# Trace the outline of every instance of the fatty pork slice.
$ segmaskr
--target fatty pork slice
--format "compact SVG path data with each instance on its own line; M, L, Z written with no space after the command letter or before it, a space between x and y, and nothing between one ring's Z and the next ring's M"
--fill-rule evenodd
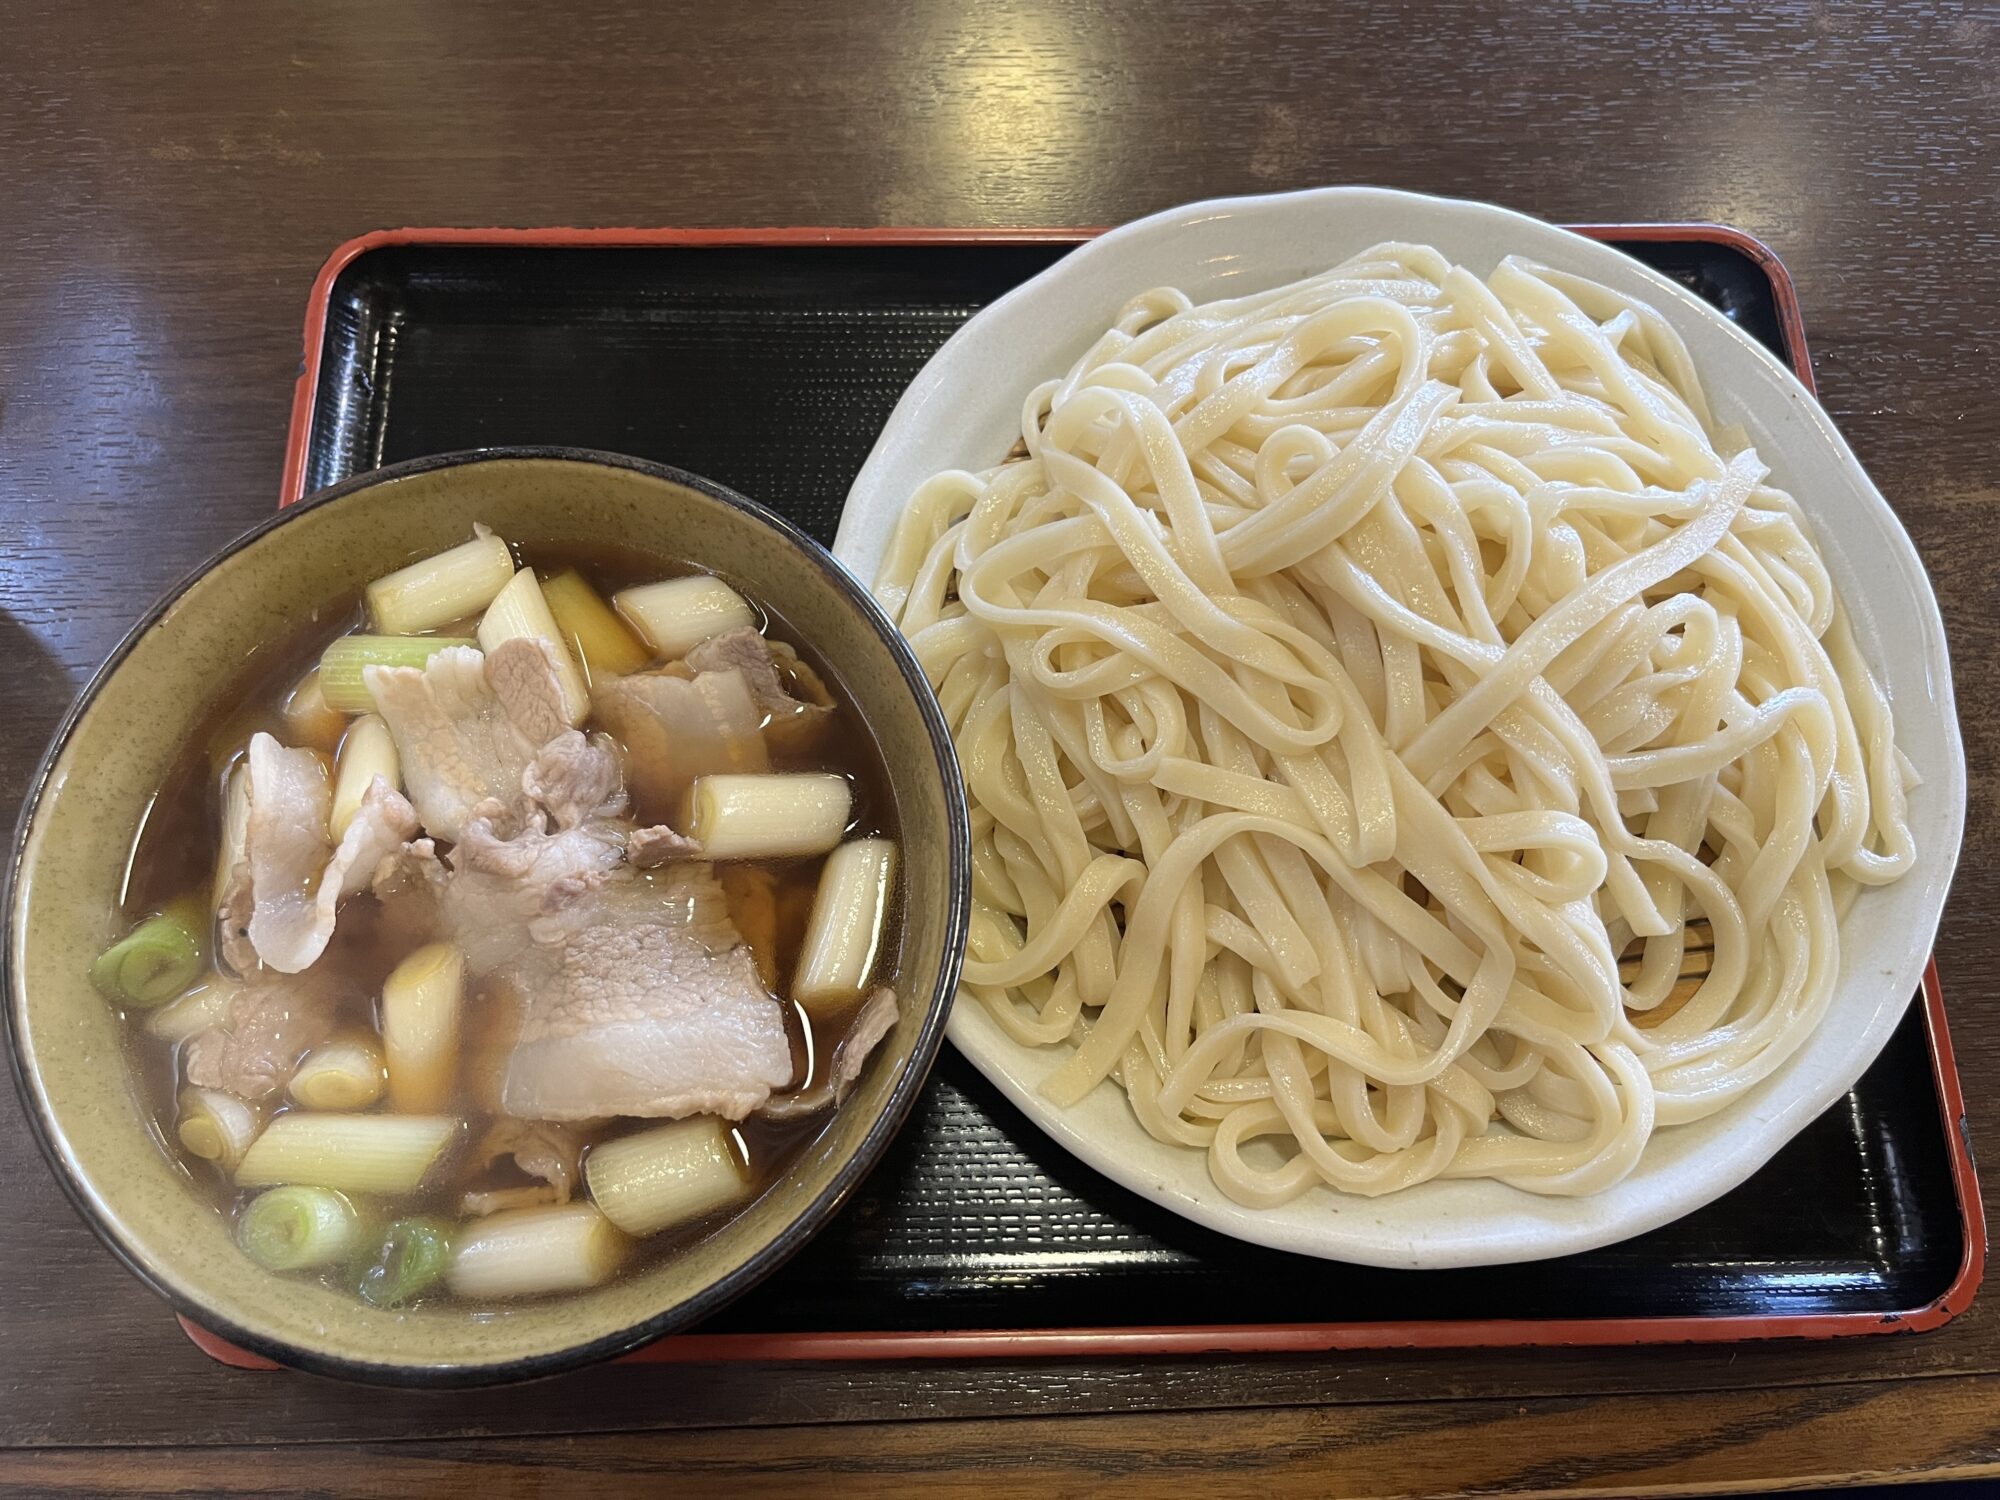
M369 666L363 678L396 744L406 787L425 831L434 839L457 841L474 806L495 798L512 807L523 800L523 780L547 745L569 732L557 664L549 644L535 637L519 637L503 642L488 654L465 646L437 651L423 668Z
M305 1053L326 1039L334 1027L335 1003L332 987L317 976L262 975L236 990L223 1021L190 1039L183 1054L187 1079L194 1086L220 1090L255 1103L284 1088Z
M569 1202L579 1178L583 1136L572 1128L558 1124L503 1118L493 1121L473 1154L479 1166L490 1171L502 1160L510 1160L520 1173L537 1181L513 1186L477 1189L466 1192L460 1200L460 1211L477 1218L508 1209Z
M626 858L632 866L642 869L651 868L676 860L699 858L701 847L698 841L665 825L634 829L626 838Z
M549 832L546 815L538 809L527 813L525 827L515 824L516 812L494 798L473 808L458 843L441 858L432 839L419 839L403 845L375 868L374 891L387 909L420 911L464 950L474 974L495 973L534 943L557 943L569 932L579 899L605 882L670 857L690 857L696 846L665 828L632 829L628 822L599 820Z
M510 810L494 798L473 807L458 842L447 856L448 875L421 845L410 846L419 870L436 894L443 922L476 974L497 971L535 944L559 943L568 933L578 902L620 872L624 859L617 825L591 824L550 833L540 812L528 815L525 828L513 831Z
M375 777L337 847L328 836L331 795L325 763L313 751L286 748L261 731L250 741L247 764L250 809L242 859L230 878L222 905L223 957L241 975L261 965L286 973L298 973L317 961L333 934L339 902L367 885L378 863L417 831L416 816L409 803L381 777Z
M762 984L749 951L730 920L725 896L710 866L684 862L644 880L625 870L591 888L551 919L563 929L559 940L533 942L508 965L507 976L523 1004L520 1036L506 1072L502 1103L509 1114L528 1119L566 1121L613 1116L676 1118L704 1112L739 1121L792 1081L795 1070L781 1005Z
M588 739L578 731L568 729L545 745L523 773L520 789L529 802L544 808L557 830L562 830L616 817L625 810L626 800L619 758L603 735Z
M643 815L656 821L674 813L693 779L704 774L766 771L771 766L760 728L764 717L742 672L731 670L693 672L678 667L615 678L599 683L592 696L595 715L625 746L627 775Z
M711 866L688 861L642 877L626 859L626 840L658 832L600 819L551 832L539 807L521 817L496 798L470 808L459 842L440 859L431 840L412 841L379 867L376 889L385 901L433 900L443 930L466 952L469 969L519 1006L519 1032L499 1092L508 1115L530 1120L577 1121L614 1116L674 1118L704 1112L739 1120L792 1081L794 1069L783 1009L763 984Z
M761 736L768 750L799 754L814 747L831 724L834 715L833 700L820 680L787 645L770 643L756 628L742 627L706 640L688 653L685 664L699 673L735 672L741 675L762 719ZM805 696L796 696L787 685L787 678Z
M757 1111L764 1119L787 1120L802 1118L843 1103L859 1080L869 1057L883 1040L894 1031L900 1019L900 1007L894 990L886 986L875 989L860 1007L831 1058L826 1077L806 1088L774 1097Z

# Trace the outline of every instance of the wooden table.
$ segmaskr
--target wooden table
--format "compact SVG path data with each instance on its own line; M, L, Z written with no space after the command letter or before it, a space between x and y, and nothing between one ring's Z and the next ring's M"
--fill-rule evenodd
M1362 181L1495 199L1558 221L1723 219L1768 239L1796 274L1826 403L1906 522L1934 573L1953 644L1971 766L1971 828L1938 950L1976 1132L2000 1127L1998 703L1989 664L2000 649L2000 406L1991 395L2000 285L2000 26L1991 7L1937 4L1906 15L1857 4L1368 4L1017 0L693 5L541 3L119 7L76 0L13 0L0 31L0 803L10 812L63 705L151 597L274 504L307 284L330 247L364 228L408 223L1069 225L1116 222L1190 197ZM307 1483L364 1494L495 1494L631 1487L655 1469L792 1496L821 1469L879 1493L955 1494L1005 1484L1046 1493L1146 1494L1180 1481L1217 1493L1735 1489L1869 1475L2000 1472L2000 1298L1927 1335L1765 1346L917 1366L602 1370L518 1391L421 1397L213 1367L64 1205L8 1096L0 1128L0 1486L98 1492L259 1492Z

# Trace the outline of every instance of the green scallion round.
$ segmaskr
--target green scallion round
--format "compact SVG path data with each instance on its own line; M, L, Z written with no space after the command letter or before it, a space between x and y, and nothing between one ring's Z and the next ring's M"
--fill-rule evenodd
M386 1308L402 1306L436 1284L444 1275L450 1256L450 1226L435 1218L412 1218L395 1221L385 1232L372 1261L363 1269L359 1283L360 1296L375 1306Z
M268 1270L287 1271L311 1268L337 1261L352 1252L360 1238L360 1217L351 1202L341 1193L325 1188L292 1185L270 1188L244 1207L237 1224L237 1243L249 1257Z
M185 992L201 972L205 947L201 919L204 914L199 902L181 901L145 921L105 951L92 965L91 976L98 989L114 1002L148 1008L165 1003Z

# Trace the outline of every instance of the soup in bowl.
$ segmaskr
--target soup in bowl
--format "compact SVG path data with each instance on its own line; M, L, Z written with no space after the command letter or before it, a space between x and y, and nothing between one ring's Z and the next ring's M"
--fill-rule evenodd
M180 1310L241 1346L305 1368L395 1382L466 1383L548 1373L625 1349L703 1316L774 1267L834 1212L905 1116L935 1053L963 949L969 897L966 814L951 745L917 662L861 588L817 546L756 506L690 475L607 455L519 449L418 461L353 480L256 529L155 608L90 685L58 734L25 806L8 895L8 1017L24 1099L59 1177L105 1241Z

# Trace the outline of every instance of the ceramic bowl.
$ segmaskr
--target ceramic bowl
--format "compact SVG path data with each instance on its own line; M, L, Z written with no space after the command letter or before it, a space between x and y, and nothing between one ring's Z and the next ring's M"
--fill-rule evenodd
M1901 882L1864 892L1842 926L1842 969L1828 1012L1808 1042L1756 1089L1710 1118L1656 1132L1627 1179L1591 1198L1545 1198L1490 1181L1434 1181L1382 1198L1362 1199L1319 1188L1273 1210L1246 1209L1214 1187L1201 1152L1158 1142L1142 1128L1116 1085L1107 1081L1073 1109L1056 1109L1038 1089L1066 1052L1018 1044L975 1002L957 1007L948 1033L956 1046L1041 1128L1092 1167L1161 1206L1225 1234L1284 1250L1390 1267L1436 1268L1530 1260L1578 1252L1643 1232L1689 1212L1736 1186L1852 1086L1887 1041L1919 983L1957 856L1966 806L1966 776L1942 621L1922 562L1892 510L1809 391L1749 335L1687 289L1614 249L1498 206L1370 188L1341 187L1190 204L1113 229L980 311L918 372L849 493L834 551L864 579L874 578L886 539L916 486L942 469L991 467L1015 443L1024 393L1068 369L1134 294L1174 285L1199 302L1285 284L1384 240L1425 242L1482 276L1510 253L1582 275L1653 303L1682 335L1720 421L1741 424L1780 485L1804 505L1863 651L1893 700L1899 745L1922 775L1908 806L1919 861Z
M843 568L790 524L707 480L633 459L571 450L513 449L423 459L356 478L289 509L232 544L147 613L81 695L60 728L27 797L5 884L7 1021L13 1064L30 1119L63 1186L104 1242L181 1313L245 1348L314 1372L409 1385L473 1384L547 1374L626 1351L709 1314L772 1270L825 1223L877 1159L915 1099L938 1048L964 945L969 897L968 823L951 743L920 669L894 628ZM317 607L348 608L366 581L465 537L476 520L521 543L613 543L699 564L773 606L793 632L814 644L870 727L888 764L910 898L895 971L904 1014L848 1101L791 1169L737 1218L685 1250L587 1293L540 1300L476 1318L446 1305L385 1312L317 1282L264 1273L236 1250L227 1221L159 1145L124 1050L119 1019L87 980L88 958L107 945L133 835L185 742L236 683L241 663L262 644L292 637Z

